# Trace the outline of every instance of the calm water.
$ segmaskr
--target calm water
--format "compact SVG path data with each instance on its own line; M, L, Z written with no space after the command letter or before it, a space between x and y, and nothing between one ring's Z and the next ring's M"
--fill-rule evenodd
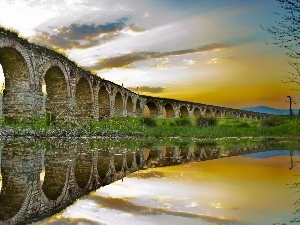
M206 141L187 142L178 140L166 141L166 145L161 144L165 141L106 141L84 140L71 141L61 140L51 140L47 141L8 141L2 143L0 153L1 160L0 195L0 224L12 224L31 223L36 220L35 224L104 224L109 225L172 224L287 224L296 220L299 216L296 212L298 208L297 201L300 197L298 184L300 172L299 142L266 140Z

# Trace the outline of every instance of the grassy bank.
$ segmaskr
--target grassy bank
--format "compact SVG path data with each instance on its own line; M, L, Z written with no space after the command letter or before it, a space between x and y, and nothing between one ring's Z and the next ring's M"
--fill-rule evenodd
M136 136L153 137L183 137L206 138L237 137L261 137L268 136L272 137L279 136L298 137L300 133L300 118L295 117L291 119L287 117L275 117L260 121L247 119L225 118L216 119L216 122L211 121L206 123L206 119L199 119L193 118L189 119L185 118L184 119L180 118L162 119L157 118L153 119L131 118L116 118L99 122L92 122L89 130L96 135L103 133L110 135L116 133L125 134L131 136L138 135Z
M107 119L97 122L93 121L88 124L83 126L75 125L57 124L47 125L47 121L42 119L31 123L21 122L2 121L0 125L0 137L13 136L57 137L73 137L90 136L113 137L155 137L159 138L172 137L205 138L240 137L298 137L300 133L300 118L296 117L293 118L278 116L259 121L249 119L227 118L221 118L217 119L211 118L172 118L168 119L152 118L115 118Z

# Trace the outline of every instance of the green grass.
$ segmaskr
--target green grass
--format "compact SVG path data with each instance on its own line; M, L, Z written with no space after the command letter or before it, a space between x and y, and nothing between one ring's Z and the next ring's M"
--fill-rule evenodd
M296 118L290 119L286 117L277 117L273 120L280 121L279 125L273 126L263 126L260 124L264 121L258 121L249 119L223 118L217 119L217 126L200 127L196 126L196 118L187 119L175 118L166 119L156 118L151 120L155 121L155 126L146 123L142 123L143 118L113 118L101 121L102 122L92 122L91 132L95 135L100 135L101 133L110 135L115 133L130 136L135 135L143 137L181 137L204 138L240 137L265 137L263 136L297 137L300 133L300 118Z
M56 136L73 134L70 136L93 136L114 137L118 136L137 137L149 137L160 138L173 137L196 138L213 138L236 137L298 137L300 133L300 118L296 117L290 119L289 117L277 116L279 117L269 118L267 122L248 119L228 118L219 118L216 125L202 127L196 125L198 119L194 118L169 118L165 119L161 118L134 118L128 117L112 118L99 121L92 121L88 124L83 126L58 124L50 126L47 120L40 119L33 121L0 121L0 129L10 128L17 136L21 136L25 133L34 133L38 136Z

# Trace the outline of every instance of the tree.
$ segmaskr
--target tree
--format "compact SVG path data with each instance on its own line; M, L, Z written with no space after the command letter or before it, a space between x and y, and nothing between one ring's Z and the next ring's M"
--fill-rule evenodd
M295 85L300 86L300 0L275 0L278 2L280 10L274 13L275 15L279 16L280 20L276 21L276 25L268 28L262 28L269 32L272 36L275 41L273 44L285 49L287 57L287 61L292 68L294 72L288 72L289 74L283 82L292 83L297 84ZM300 90L300 88L296 89Z

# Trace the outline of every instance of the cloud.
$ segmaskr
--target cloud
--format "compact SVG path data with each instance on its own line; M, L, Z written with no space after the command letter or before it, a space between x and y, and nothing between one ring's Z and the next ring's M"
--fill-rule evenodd
M145 86L142 86L138 87L128 87L126 88L137 93L152 93L157 94L155 93L160 93L165 92L163 91L167 88L159 87L155 87Z
M206 62L209 64L215 64L230 60L232 60L235 58L231 57L221 57L219 58L215 58L211 59L208 61Z
M95 24L71 24L67 27L63 27L58 29L58 32L59 36L63 37L70 40L83 40L92 38L98 36L99 34L115 32L119 31L125 28L126 26L125 22L127 22L129 18L128 17L124 17L112 23L107 23L103 25L101 24L96 26Z
M73 23L68 26L63 26L59 28L51 27L54 30L55 34L51 34L45 31L37 30L37 33L33 40L39 43L53 47L55 49L60 49L64 50L77 48L80 49L93 47L98 45L102 42L107 41L113 39L119 35L122 30L128 30L135 33L142 32L145 30L138 28L132 24L127 25L126 23L129 19L129 17L123 17L114 22L103 24L98 25L92 24L85 24Z
M128 29L133 32L140 33L141 32L145 32L146 30L135 26L135 25L132 24L128 26Z
M167 69L171 66L170 61L167 59L163 60L161 63L157 63L151 66L152 67L160 70Z
M109 58L105 58L101 59L93 66L88 67L88 69L93 70L98 70L116 68L126 68L131 67L130 65L135 62L144 60L162 58L170 56L175 56L186 55L190 54L216 50L226 48L230 47L229 46L224 44L218 43L213 43L211 44L202 46L197 48L191 49L180 50L167 52L134 52L126 54L119 56Z
M184 59L183 61L191 65L195 64L196 62L197 61Z

